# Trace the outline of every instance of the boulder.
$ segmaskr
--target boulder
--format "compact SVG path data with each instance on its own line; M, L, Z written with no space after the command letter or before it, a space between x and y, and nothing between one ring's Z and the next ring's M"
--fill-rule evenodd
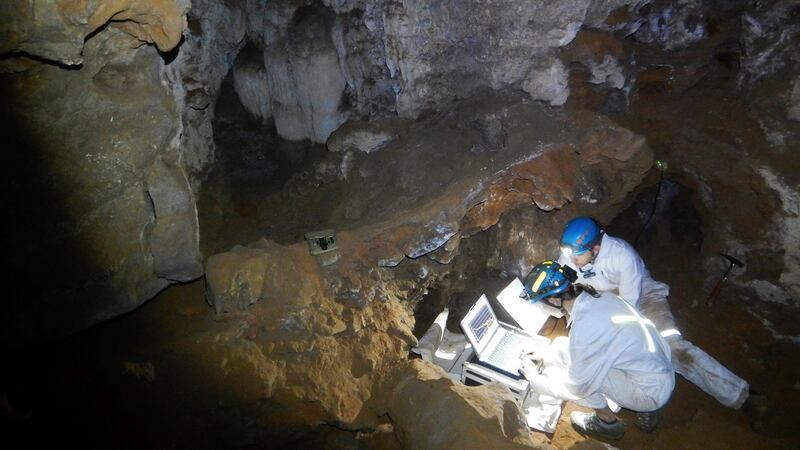
M395 432L403 447L409 449L475 449L500 448L515 449L550 448L542 439L535 440L519 407L508 388L498 382L476 387L469 387L451 380L441 368L419 360L412 360L400 365L385 382L386 387L382 390L382 406L392 419Z

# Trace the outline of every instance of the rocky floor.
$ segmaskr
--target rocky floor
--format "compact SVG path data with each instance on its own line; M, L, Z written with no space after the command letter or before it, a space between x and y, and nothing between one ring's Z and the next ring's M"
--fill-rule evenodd
M205 366L220 359L209 343L226 335L235 319L217 317L203 301L203 282L172 287L136 312L69 338L60 344L22 355L10 355L3 385L17 387L4 399L5 435L21 437L25 448L71 443L90 448L251 448L390 449L401 448L390 428L366 432L346 431L331 425L300 427L292 420L296 413L261 399L257 384L246 378L251 368L232 361L229 367ZM751 431L746 414L725 408L680 377L673 397L664 411L664 423L656 433L647 435L630 426L624 439L613 444L620 449L658 448L765 449L795 448L800 443L792 424L798 394L797 385L800 351L794 346L775 341L754 317L742 311L736 303L736 290L725 289L725 300L709 311L701 305L708 291L696 288L701 282L699 216L686 189L671 184L663 213L656 215L650 228L640 237L640 248L655 277L672 285L671 303L684 334L770 397L772 409L761 432ZM636 213L649 207L654 188L644 190L636 203L609 226L609 231L632 241L641 229ZM567 416L574 406L567 405L555 435L539 435L539 439L558 448L596 448L569 426ZM480 292L497 290L506 281L492 273L473 280L462 294L438 301L456 309ZM563 323L551 323L554 333L564 333ZM632 421L632 414L623 413L623 420ZM418 310L420 321L429 315ZM434 292L426 299L437 299Z

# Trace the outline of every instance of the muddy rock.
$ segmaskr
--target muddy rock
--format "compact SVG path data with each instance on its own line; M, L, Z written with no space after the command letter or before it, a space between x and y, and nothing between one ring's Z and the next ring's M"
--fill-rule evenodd
M209 298L220 311L247 304L241 299L260 300L247 314L239 326L230 327L231 333L218 343L225 346L252 341L252 349L240 354L256 365L270 368L265 391L268 396L291 405L298 401L310 403L304 420L311 424L324 420L351 423L362 412L363 404L370 397L372 383L382 372L384 362L400 360L416 341L410 331L413 324L406 307L395 298L371 301L368 307L341 303L336 299L346 292L361 292L360 284L347 281L347 275L332 275L319 266L304 244L283 247L267 241L261 241L248 248L240 247L228 253L216 255L209 260L207 278ZM396 282L394 291L403 290ZM363 295L375 296L374 290ZM240 321L234 314L229 320Z
M560 55L566 61L583 63L593 60L598 62L602 61L605 56L609 55L618 60L626 57L622 41L611 32L593 29L586 29L580 31L572 42L561 50Z
M498 383L477 387L468 387L453 381L439 368L421 360L404 362L385 382L387 387L382 390L387 398L379 400L391 418L398 438L404 447L410 449L421 449L438 448L444 449L529 448L551 448L541 440L535 441L518 406L507 388Z

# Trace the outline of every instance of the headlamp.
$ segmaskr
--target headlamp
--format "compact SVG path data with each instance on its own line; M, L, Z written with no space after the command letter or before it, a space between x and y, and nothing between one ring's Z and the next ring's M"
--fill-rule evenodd
M573 253L573 249L570 247L566 246L562 246L561 249L562 254L563 254L568 257L572 255Z

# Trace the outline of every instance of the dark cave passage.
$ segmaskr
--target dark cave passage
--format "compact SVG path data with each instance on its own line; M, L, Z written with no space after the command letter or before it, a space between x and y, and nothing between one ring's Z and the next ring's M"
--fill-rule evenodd
M231 72L223 82L217 102L213 127L216 150L216 161L203 187L198 204L201 234L201 246L205 255L210 255L263 238L283 244L300 242L306 232L330 228L330 211L340 202L341 190L335 177L325 172L325 168L338 167L339 157L330 153L323 145L304 140L293 142L279 137L272 120L256 119L245 109L233 87L233 76Z

